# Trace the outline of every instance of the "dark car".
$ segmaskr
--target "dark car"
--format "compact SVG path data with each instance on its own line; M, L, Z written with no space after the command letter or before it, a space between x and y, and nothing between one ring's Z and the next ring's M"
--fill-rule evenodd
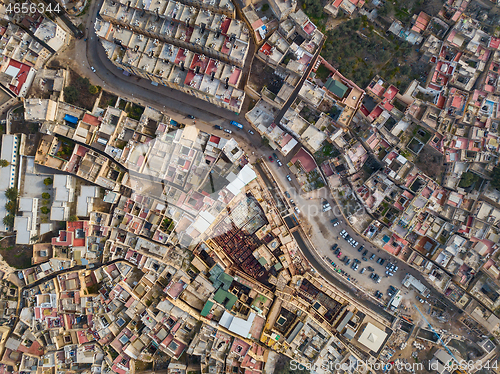
M222 130L222 127L218 125L214 125L214 128L220 130Z
M345 263L346 266L350 264L351 261L348 257Z
M278 159L278 157L275 152L274 154L273 152L272 156L276 159Z
M375 279L376 274L373 272L372 272L369 277L372 279Z
M381 258L380 257L380 261L379 264L382 265L385 263L385 259Z
M365 267L360 270L360 274L362 274L368 269Z
M284 191L286 192L284 193L287 198L290 198L291 197L288 191Z
M368 261L369 260L365 257L362 257L363 262L364 261Z
M366 268L368 269L367 270L371 272L375 271L374 270L374 268L370 266Z
M394 286L390 285L389 288L391 291L396 292L397 290Z
M373 253L370 257L370 261L371 260L375 259L376 255L374 254Z
M361 252L363 248L363 246L362 246L358 248L358 252Z
M366 250L363 252L363 256L366 256L368 254L368 250Z
M191 119L195 119L196 118L192 115L187 115L187 117Z
M268 158L270 162L273 162L274 161L272 156L269 156Z
M335 242L332 247L333 252L338 246L337 242L336 244Z

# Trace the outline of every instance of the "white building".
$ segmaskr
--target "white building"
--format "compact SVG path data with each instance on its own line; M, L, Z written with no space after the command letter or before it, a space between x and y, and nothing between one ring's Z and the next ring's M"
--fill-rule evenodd
M20 216L16 216L14 222L14 229L16 232L16 244L21 244L28 245L33 243L33 237L37 236L38 232L37 228L38 210L38 198L29 198L23 197L19 199L19 211L23 214Z
M51 207L50 219L54 221L66 221L69 217L69 203L73 202L75 193L76 180L74 176L67 175L55 174L53 180L53 187L55 191L53 203Z
M80 195L77 199L77 206L76 213L78 217L88 217L93 208L93 203L95 198L99 197L100 188L96 186L81 186L80 191Z
M19 135L12 135L4 134L2 137L2 143L0 159L6 160L11 164L6 167L0 168L0 231L6 231L7 229L3 223L3 219L7 214L5 206L8 200L5 196L5 192L10 188L15 187L16 183L16 168L18 161L18 154L21 138Z
M56 52L60 50L64 45L67 37L67 33L59 26L55 23L46 18L45 17L43 21L39 26L34 35L45 42L49 47L53 48Z

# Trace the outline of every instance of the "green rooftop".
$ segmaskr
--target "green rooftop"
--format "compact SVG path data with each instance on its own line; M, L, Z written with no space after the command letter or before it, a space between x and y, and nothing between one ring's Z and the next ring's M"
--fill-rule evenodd
M213 307L214 304L215 303L209 300L208 300L204 306L201 312L201 316L206 317L210 312L212 307Z
M327 79L325 86L326 90L327 89L335 95L340 98L343 98L346 93L348 89L349 88L339 81L335 80L331 77Z
M237 300L237 297L229 292L221 288L219 288L214 295L213 299L220 304L224 305L227 310L231 310Z
M267 264L267 260L263 257L260 257L258 261L262 266L265 266Z

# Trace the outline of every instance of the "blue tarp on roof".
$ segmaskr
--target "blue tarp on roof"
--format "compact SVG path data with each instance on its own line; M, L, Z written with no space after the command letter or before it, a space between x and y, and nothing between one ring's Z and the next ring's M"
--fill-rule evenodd
M64 118L64 120L71 123L76 124L78 123L78 118L74 116L67 114L66 114Z

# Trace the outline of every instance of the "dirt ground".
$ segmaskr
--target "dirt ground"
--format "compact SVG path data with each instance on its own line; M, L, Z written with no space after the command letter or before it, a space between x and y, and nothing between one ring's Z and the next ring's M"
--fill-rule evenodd
M440 181L444 172L445 168L443 164L443 155L429 145L425 145L418 157L415 164L421 171L435 180Z
M31 267L31 261L33 252L32 250L32 246L22 245L15 245L15 237L11 237L3 240L0 243L0 254L7 263L11 266L19 269L23 269Z

